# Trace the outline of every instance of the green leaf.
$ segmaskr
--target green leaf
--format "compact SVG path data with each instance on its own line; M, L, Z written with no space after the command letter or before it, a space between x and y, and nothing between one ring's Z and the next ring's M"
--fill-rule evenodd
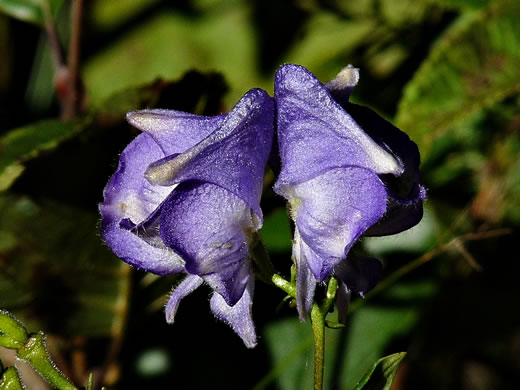
M271 324L265 329L265 339L271 354L274 365L273 369L255 386L253 390L260 390L270 388L270 383L274 382L278 383L279 387L285 390L292 390L312 388L313 380L313 373L309 366L313 360L313 346L312 331L309 321L303 325L295 316L294 318L281 320Z
M24 21L38 24L42 23L41 0L0 0L0 11L10 16Z
M99 52L86 63L84 69L84 79L92 102L98 103L116 91L135 85L148 83L159 78L173 79L178 78L188 70L212 71L217 70L223 74L230 85L230 95L225 99L229 106L233 105L247 89L254 87L270 87L273 82L260 80L256 66L256 51L254 30L249 18L249 12L246 6L239 5L226 7L216 7L216 10L188 19L184 14L171 11L164 11L138 25L131 31L113 44ZM138 55L139 61L135 60Z
M390 355L380 359L375 363L373 367L357 385L354 390L390 390L391 386L400 364L407 352L402 352Z
M374 19L366 18L362 18L351 20L346 20L339 15L327 12L320 12L312 15L305 27L306 34L294 46L283 59L284 62L290 62L304 65L309 69L319 78L325 81L334 77L338 71L338 66L337 59L352 51L366 40L374 30L378 22ZM341 66L345 66L344 59L341 59Z
M62 142L68 139L82 131L89 122L85 120L81 120L68 122L63 122L59 120L46 120L12 130L0 137L0 191L7 189L13 182L24 170L23 165L24 162L38 156L44 151L48 151L54 149Z
M385 349L392 339L405 335L417 323L419 306L416 302L405 299L398 299L396 307L380 307L364 306L349 316L350 328L347 340L342 349L338 349L334 345L341 345L341 331L330 330L327 334L328 340L333 346L329 347L327 354L332 354L338 359L345 360L338 374L338 379L344 388L353 388L370 367L372 363L385 353Z
M127 308L127 296L129 288L129 267L113 255L102 243L97 230L98 215L86 211L50 201L36 202L27 197L18 197L5 194L0 196L0 259L0 307L11 311L26 324L28 329L41 329L62 335L101 336L113 335L118 336L121 331Z
M44 19L42 10L42 6L47 2L49 3L49 9L52 15L55 15L59 8L62 4L64 0L0 0L0 11L10 16L23 21L31 23L43 25L44 23Z
M101 30L108 30L118 26L136 16L141 12L152 6L157 4L159 0L125 0L124 2L118 1L94 0L90 6L92 15L91 21L95 24L95 28Z
M433 47L428 57L405 88L404 95L399 105L397 120L399 127L406 131L419 145L423 156L427 156L433 141L465 119L520 91L520 25L517 21L520 17L520 2L512 0L495 1L488 8L478 11L464 13Z
M12 130L0 137L0 191L7 190L23 172L25 168L23 164L27 161L36 158L44 152L53 151L62 143L80 134L89 134L124 122L125 114L129 111L144 108L154 107L158 104L167 107L172 107L184 111L196 112L200 114L211 115L217 113L217 108L221 105L220 101L227 88L226 84L220 75L216 73L203 74L193 71L185 74L181 79L174 81L168 81L158 80L154 82L138 86L133 86L115 92L105 99L86 116L77 120L66 122L59 120L45 120Z

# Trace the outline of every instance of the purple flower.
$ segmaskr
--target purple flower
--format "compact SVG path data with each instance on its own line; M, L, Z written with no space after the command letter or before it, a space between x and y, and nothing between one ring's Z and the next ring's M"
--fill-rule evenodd
M104 240L117 256L133 266L160 275L186 272L186 277L173 291L166 306L166 321L173 322L180 300L205 282L214 290L210 304L213 313L232 327L248 347L256 345L256 337L251 315L254 279L248 248L262 224L263 218L259 204L265 167L271 148L273 133L273 100L263 90L253 89L244 95L228 115L206 117L170 110L146 110L127 113L127 118L130 123L143 132L128 145L121 155L118 169L107 184L100 210L102 216L101 231Z
M422 217L422 204L426 193L419 183L419 155L417 146L402 132L367 108L349 103L348 98L358 79L358 70L348 66L336 78L325 85L306 69L296 65L284 65L278 71L275 78L275 99L277 107L277 132L282 169L273 189L289 201L292 219L295 223L293 254L297 269L297 304L301 320L304 320L312 304L316 283L323 281L333 273L341 282L337 301L347 301L351 292L363 293L371 289L379 279L382 266L376 259L354 256L349 250L362 235L385 235L398 233L418 223Z

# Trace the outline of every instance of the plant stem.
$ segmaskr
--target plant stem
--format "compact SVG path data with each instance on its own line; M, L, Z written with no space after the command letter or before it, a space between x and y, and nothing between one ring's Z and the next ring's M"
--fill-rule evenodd
M68 93L62 115L63 119L73 119L78 113L81 100L80 92L79 69L80 43L83 6L83 0L75 0L72 5L71 18L71 33L69 43L68 59L67 63L68 69Z
M321 306L318 303L314 302L312 306L310 315L314 341L314 390L323 390L324 374L325 332L325 320L331 306L335 300L335 296L338 285L337 280L333 277L331 277L328 284L325 298Z
M277 274L274 274L271 279L274 285L276 286L285 292L290 296L295 299L296 299L296 288L295 284L293 284L287 281L281 276Z
M47 35L49 42L50 47L53 54L54 64L56 69L59 69L64 66L64 64L59 41L57 34L54 20L52 16L48 0L42 2L41 8L44 19L44 25Z
M324 356L325 324L325 317L322 313L318 304L314 303L311 310L311 320L314 342L314 390L323 390L324 365Z
M330 308L335 301L336 292L338 285L338 281L332 276L328 283L325 297L321 305L314 301L311 309L310 316L314 342L314 390L323 390L324 375L325 325L325 320ZM289 282L277 274L272 275L272 281L274 285L281 289L296 300L297 288L295 282Z
M57 368L50 358L45 345L45 337L43 332L31 334L28 340L17 352L17 358L28 363L46 380L54 387L61 390L78 390Z

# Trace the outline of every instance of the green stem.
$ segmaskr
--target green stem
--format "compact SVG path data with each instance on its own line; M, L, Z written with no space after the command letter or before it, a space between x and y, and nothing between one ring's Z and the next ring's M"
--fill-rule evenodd
M338 286L337 278L331 277L328 283L327 287L326 296L324 301L321 307L321 310L324 320L330 308L331 307L335 300L336 291Z
M273 284L282 290L290 296L295 299L296 299L296 288L295 284L290 283L281 276L277 274L272 275L272 280Z
M314 341L314 390L323 390L324 372L325 335L325 320L331 306L334 302L338 283L334 277L331 277L328 284L325 298L321 306L314 302L312 306L310 315Z
M314 342L314 390L323 390L324 365L324 356L325 324L325 318L318 304L314 303L311 310L311 320Z
M46 349L45 342L45 335L41 332L39 333L31 334L27 342L17 351L17 358L26 362L33 366L36 371L55 388L62 390L78 390L57 368L51 360Z
M335 297L338 284L337 280L332 276L328 283L325 298L320 306L315 300L311 309L310 316L314 342L314 390L323 390L324 375L325 325L325 320L330 308L335 301ZM297 288L295 282L290 282L286 280L278 274L274 274L271 279L273 284L295 299L296 299Z

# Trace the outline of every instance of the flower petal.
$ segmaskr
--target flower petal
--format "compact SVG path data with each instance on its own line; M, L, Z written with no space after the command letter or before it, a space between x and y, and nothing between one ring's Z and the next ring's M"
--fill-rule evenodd
M369 228L365 234L367 236L382 236L396 234L406 230L416 225L421 221L423 214L423 203L426 197L426 192L423 186L417 184L410 198L406 199L402 199L395 197L392 193L388 193L387 213L375 224Z
M229 305L233 305L241 297L249 278L249 270L248 249L249 233L258 229L260 225L248 206L239 198L222 187L211 184L192 181L180 183L173 194L164 204L161 212L160 233L165 244L179 254L186 262L185 268L189 273L201 276L212 286L215 291L222 295Z
M195 275L187 275L182 281L179 285L174 288L170 296L165 309L166 319L167 323L173 323L175 318L176 313L181 300L202 285L203 279Z
M183 271L183 260L166 246L159 247L151 245L120 225L122 221L129 221L133 224L141 223L155 210L168 195L172 189L151 185L144 177L144 171L149 163L164 156L160 148L150 136L143 134L135 138L122 153L118 168L105 188L104 193L104 201L98 206L102 217L101 226L101 233L104 240L117 256L126 262L138 268L162 275Z
M349 167L330 170L315 178L292 187L289 199L293 199L293 215L302 239L316 255L316 261L309 261L309 265L314 275L318 281L323 281L337 264L343 260L354 243L367 229L379 220L386 210L386 191L380 179L371 171L356 167Z
M184 271L183 260L169 248L165 247L156 247L151 245L128 230L120 228L115 224L111 224L106 226L101 232L104 240L107 244L118 257L127 263L137 268L142 269L160 275L166 275Z
M121 154L118 168L104 189L104 201L100 205L100 209L103 219L103 223L129 218L136 224L141 222L167 197L171 190L167 188L151 185L144 177L144 172L149 164L164 157L162 150L149 135L141 134L130 143Z
M148 180L158 185L170 185L189 180L196 180L215 184L226 189L240 198L262 219L262 214L259 204L262 188L265 166L271 149L273 133L273 100L264 90L254 89L246 93L224 120L219 128L198 144L178 156L163 163L150 166L146 173Z
M397 175L403 171L402 165L383 145L376 142L365 133L354 120L331 96L327 88L306 69L295 65L285 65L278 70L275 80L275 97L277 104L277 114L278 138L282 163L282 169L275 187L276 192L283 194L285 186L306 181L334 168L349 166L357 166L369 169L378 174L390 173Z
M165 155L177 154L185 151L201 141L218 128L224 120L227 115L222 115L207 117L197 115L173 110L159 109L145 109L147 110L134 111L127 113L126 118L130 124L140 130L149 134L157 143L162 149Z
M407 134L396 127L369 108L351 103L347 103L343 105L356 122L371 138L384 145L403 163L404 171L401 177L408 183L408 187L402 188L398 196L407 197L407 192L409 193L414 185L420 182L421 174L419 170L420 160L420 155L417 145L409 138ZM402 187L406 183L400 183Z
M254 293L254 279L251 277L247 286L241 298L235 305L231 306L227 304L225 299L218 293L213 293L210 303L211 310L212 310L216 317L230 325L235 332L241 337L246 347L251 348L256 347L256 335L254 325L252 318L252 301Z
M341 70L335 78L329 81L325 85L327 89L328 89L335 101L341 105L344 101L346 103L356 85L358 84L359 80L359 69L354 67L350 64Z
M297 229L296 228L295 233L293 249L293 254L295 261L296 271L297 295L296 302L300 321L305 322L307 315L311 309L313 301L317 281L312 272L308 261L316 257L312 251L301 238Z
M406 134L381 117L369 108L346 102L342 105L352 116L364 131L379 143L385 145L403 163L404 171L400 176L383 175L382 179L387 189L389 201L387 212L383 218L368 230L367 235L378 236L395 234L413 227L421 220L423 213L423 202L426 196L425 188L420 185L421 175L419 168L420 158L418 147Z
M344 282L350 291L363 295L368 292L378 283L381 278L382 272L382 266L381 262L374 258L368 257L350 255L334 269L335 275Z

